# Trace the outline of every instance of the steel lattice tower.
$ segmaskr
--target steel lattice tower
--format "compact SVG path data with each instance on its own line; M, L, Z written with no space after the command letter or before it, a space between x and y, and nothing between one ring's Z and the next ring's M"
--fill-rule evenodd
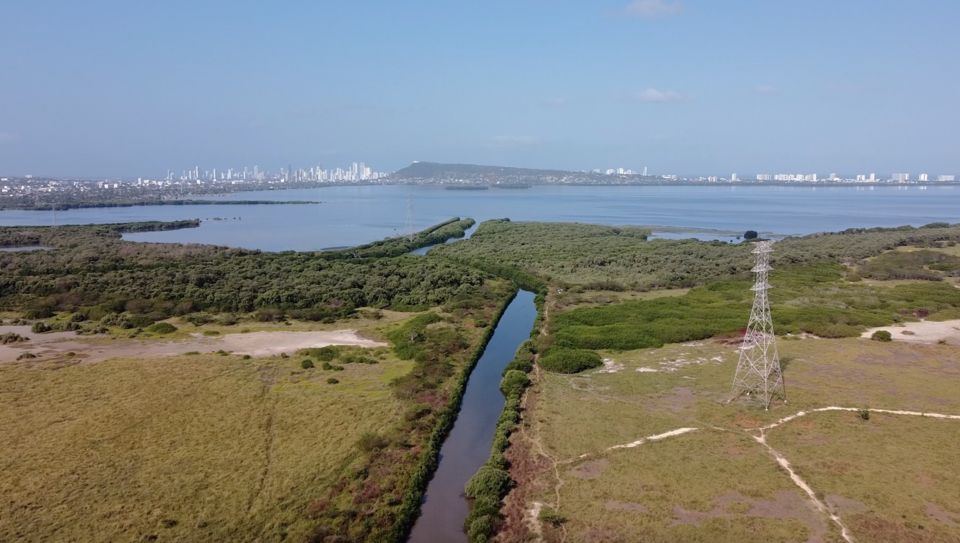
M413 218L413 200L411 195L408 195L407 204L407 210L406 231L405 235L409 241L413 241L415 237L415 232Z
M767 293L769 288L768 275L772 269L769 265L769 255L772 251L772 241L757 242L752 253L757 255L756 265L752 270L756 275L756 283L751 289L756 295L741 349L736 373L733 384L733 399L746 395L758 398L767 411L775 395L785 401L785 391Z

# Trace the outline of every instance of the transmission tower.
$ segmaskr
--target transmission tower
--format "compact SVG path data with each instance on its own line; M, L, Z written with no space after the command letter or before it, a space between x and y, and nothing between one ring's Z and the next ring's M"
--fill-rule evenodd
M406 229L406 236L409 241L413 241L415 237L415 234L413 218L413 203L412 196L408 195L407 204L407 212Z
M769 255L772 251L772 241L757 242L752 253L757 255L756 265L752 270L756 275L756 284L750 289L756 293L753 306L740 351L739 360L733 384L733 399L745 395L756 397L768 411L774 396L786 401L782 373L779 360L767 292L770 287L768 280L769 271L773 269L769 265Z

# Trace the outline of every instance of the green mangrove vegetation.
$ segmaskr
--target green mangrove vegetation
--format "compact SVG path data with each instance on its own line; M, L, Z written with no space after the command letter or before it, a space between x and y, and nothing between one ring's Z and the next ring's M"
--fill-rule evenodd
M719 280L748 277L752 266L751 244L733 244L717 241L646 239L650 231L645 229L569 223L516 223L505 219L482 223L467 242L459 242L436 247L433 253L501 275L498 271L532 274L542 280L559 286L579 285L596 290L645 290L661 288L685 288L702 285ZM933 246L940 242L960 241L960 226L935 223L926 227L912 227L857 229L785 239L776 244L770 263L777 268L823 263L854 263L900 246Z

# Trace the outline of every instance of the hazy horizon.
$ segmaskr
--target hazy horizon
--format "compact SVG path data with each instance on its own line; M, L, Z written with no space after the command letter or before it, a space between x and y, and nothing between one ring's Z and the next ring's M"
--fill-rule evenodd
M376 171L396 171L416 160L580 171L611 167L689 176L770 173L958 174L960 76L953 70L960 48L952 23L960 17L960 3L946 1L744 1L731 5L701 0L659 0L463 5L437 2L263 5L176 2L142 5L97 0L81 4L55 2L7 3L0 11L8 25L0 39L0 74L0 175L111 177L157 176L193 168L338 167L362 160Z

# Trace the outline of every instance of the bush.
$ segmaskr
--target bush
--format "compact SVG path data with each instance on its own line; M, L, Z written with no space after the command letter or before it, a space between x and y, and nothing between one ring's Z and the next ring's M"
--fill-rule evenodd
M757 232L753 230L747 230L743 235L743 239L747 240L756 239L758 236L758 232Z
M165 322L160 322L151 325L146 328L146 331L149 332L159 334L170 334L176 332L178 329L173 325L169 323Z
M485 543L489 541L496 528L494 517L490 515L483 515L472 519L467 531L470 543Z
M858 414L862 420L867 421L870 419L870 412L868 408L861 408L858 412Z
M122 326L122 327L127 329L132 328L145 328L151 326L155 321L150 316L136 315L127 318Z
M533 368L532 362L525 360L513 360L507 364L502 372L502 376L505 376L507 372L512 370L516 370L520 371L524 373L529 373Z
M34 354L30 352L22 352L17 358L17 360L28 359L34 359L38 357Z
M19 343L29 341L29 338L21 336L15 332L3 333L5 334L0 335L0 344L6 345L7 344Z
M557 373L571 374L598 367L602 365L602 359L598 354L592 351L580 349L571 349L559 347L551 347L544 352L540 360L540 365L544 370Z
M555 527L558 527L568 520L556 510L549 508L542 508L539 517L542 521Z
M878 330L872 334L871 339L875 341L888 342L892 341L892 335L889 331L883 330Z
M307 359L304 359L301 363L302 370L303 369L310 369L314 368L314 364L311 360Z
M499 500L509 490L512 480L509 474L505 470L493 467L485 464L466 484L465 491L467 497L477 499L481 497L495 498Z
M326 346L328 347L302 349L296 352L300 355L314 357L321 361L331 361L335 359L339 356L339 351L336 347Z
M50 331L50 327L43 322L39 321L34 323L31 327L31 332L36 333L44 333Z
M330 384L335 384L339 383L339 380L335 378L332 377L327 379L327 383Z
M524 388L530 384L530 380L524 372L517 370L510 370L505 373L500 385L500 389L503 394L508 397L522 392Z
M367 432L362 435L357 444L361 451L366 452L370 452L386 448L389 444L389 440L382 436L374 432Z

